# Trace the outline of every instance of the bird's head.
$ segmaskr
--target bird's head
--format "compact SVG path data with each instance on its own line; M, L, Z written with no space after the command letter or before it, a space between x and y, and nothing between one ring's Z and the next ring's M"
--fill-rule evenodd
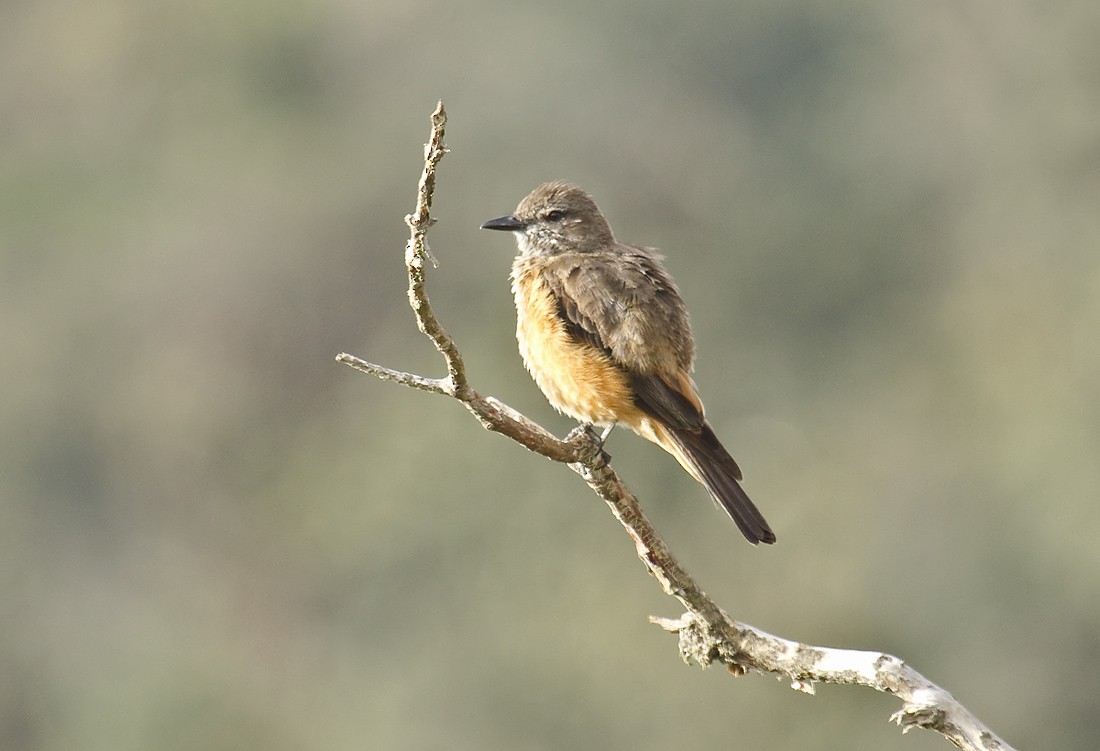
M481 229L506 230L515 234L521 253L525 255L553 255L566 252L589 252L603 248L615 242L612 231L591 197L577 186L563 182L548 182L539 186L521 201L513 214L490 220L481 225Z

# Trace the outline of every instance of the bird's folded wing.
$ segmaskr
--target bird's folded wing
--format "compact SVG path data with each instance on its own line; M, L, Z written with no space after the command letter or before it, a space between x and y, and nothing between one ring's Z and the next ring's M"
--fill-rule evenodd
M678 316L683 306L674 291L662 285L663 279L653 277L649 269L638 263L617 263L612 274L605 265L574 262L560 274L547 274L544 278L556 300L557 314L572 337L604 352L612 362L627 373L637 406L662 423L677 429L699 430L704 422L702 406L686 371L690 366L690 334L686 326L686 319L654 320L654 315L663 310ZM670 302L661 298L670 293L675 296L672 307L657 304Z

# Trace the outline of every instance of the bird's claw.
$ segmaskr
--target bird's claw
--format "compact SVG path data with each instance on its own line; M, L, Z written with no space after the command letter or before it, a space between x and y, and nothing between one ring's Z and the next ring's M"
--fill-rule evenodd
M597 432L592 423L581 423L567 434L565 441L583 446L586 444L594 449L595 453L593 466L598 467L607 465L611 459L610 455L604 450L604 442L610 433L613 426L606 428L602 434Z

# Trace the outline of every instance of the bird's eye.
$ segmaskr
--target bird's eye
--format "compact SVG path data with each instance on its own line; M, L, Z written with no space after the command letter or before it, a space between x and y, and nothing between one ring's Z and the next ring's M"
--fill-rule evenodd
M560 221L564 218L565 212L561 210L555 209L550 211L545 214L545 220L552 222L556 222Z

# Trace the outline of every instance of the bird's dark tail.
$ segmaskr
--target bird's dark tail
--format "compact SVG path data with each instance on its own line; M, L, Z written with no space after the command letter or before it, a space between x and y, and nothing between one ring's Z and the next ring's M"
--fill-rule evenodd
M700 430L678 429L665 426L663 431L676 450L672 451L689 472L705 486L716 503L728 513L748 541L754 544L761 542L769 544L776 542L776 537L763 516L739 484L742 475L739 467L718 439L708 424L704 423Z

